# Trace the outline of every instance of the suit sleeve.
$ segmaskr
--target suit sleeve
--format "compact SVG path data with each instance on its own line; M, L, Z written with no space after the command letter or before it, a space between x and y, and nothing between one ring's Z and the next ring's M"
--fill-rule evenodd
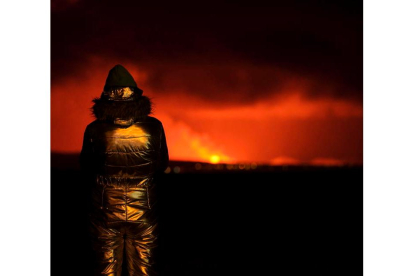
M92 189L95 177L94 173L94 169L93 150L91 137L87 127L84 133L82 148L80 155L79 160L81 171L81 177L79 183L83 188L79 190L78 197L77 199L84 210L90 210L91 206L92 198L91 200L92 193Z
M92 143L88 128L86 128L84 134L82 147L79 159L80 167L82 172L88 174L86 173L91 173L92 163Z
M158 165L157 171L159 172L163 172L168 166L169 160L169 155L168 150L165 133L163 126L161 125L160 144L159 160Z

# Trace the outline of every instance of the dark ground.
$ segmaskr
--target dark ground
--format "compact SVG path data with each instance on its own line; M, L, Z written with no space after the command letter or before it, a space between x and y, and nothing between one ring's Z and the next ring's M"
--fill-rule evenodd
M363 167L314 168L310 167L280 167L273 170L227 171L199 171L165 174L160 188L160 223L161 227L160 250L160 268L165 276L260 275L362 275L363 200ZM90 252L87 233L87 221L83 207L85 203L79 170L74 163L76 156L52 156L51 183L51 261L52 275L91 275Z

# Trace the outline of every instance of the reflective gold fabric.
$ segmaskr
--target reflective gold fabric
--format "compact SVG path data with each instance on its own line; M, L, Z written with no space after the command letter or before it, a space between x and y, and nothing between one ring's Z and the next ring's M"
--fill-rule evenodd
M83 171L88 173L91 177L91 233L97 258L96 275L121 275L122 263L126 261L129 275L155 275L153 268L153 252L157 244L157 229L156 196L155 191L157 175L166 169L168 162L168 151L164 132L161 122L154 118L148 117L138 122L127 120L120 120L113 122L95 121L86 127L81 155L81 164Z
M157 233L156 235L157 223L141 223L135 224L124 222L120 222L114 223L109 226L100 224L92 220L91 230L93 241L94 249L96 253L98 261L96 269L96 275L103 275L120 276L122 272L122 265L125 261L130 276L137 275L157 275L153 269L154 262L153 257L153 251L156 246Z

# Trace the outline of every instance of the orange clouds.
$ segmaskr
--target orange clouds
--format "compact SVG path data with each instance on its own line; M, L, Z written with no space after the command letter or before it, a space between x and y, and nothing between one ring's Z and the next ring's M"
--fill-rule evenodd
M165 129L169 148L170 158L176 160L209 162L214 163L223 162L225 163L234 161L234 159L227 155L222 149L224 145L212 141L208 134L208 131L202 133L198 133L191 129L191 127L181 121L172 120L166 113L159 112L157 117L162 121Z
M267 98L252 104L235 105L231 105L226 108L214 108L214 106L203 106L199 103L195 105L193 104L189 105L187 111L193 116L200 118L245 119L278 118L295 118L299 119L339 117L344 118L351 117L362 118L363 111L361 105L349 100L343 99L337 99L328 97L312 99L306 98L303 93L297 92L286 92L285 94Z
M226 95L226 101L217 105L204 96L200 97L197 93L172 86L161 93L150 84L155 82L150 72L140 70L131 64L122 63L133 75L137 83L154 102L154 115L164 123L171 159L217 163L230 163L247 162L268 163L276 165L305 163L317 165L341 165L347 163L362 163L362 104L346 98L333 97L323 93L317 97L309 97L309 82L288 78L278 91L268 92L254 101L231 101L232 97L237 97L237 93L223 90ZM53 84L51 97L52 151L61 152L80 152L84 128L94 119L91 115L89 109L92 105L91 99L100 96L109 68L116 64L100 58L94 57L88 61L88 69L81 73L82 77L75 76ZM186 82L184 77L178 82Z

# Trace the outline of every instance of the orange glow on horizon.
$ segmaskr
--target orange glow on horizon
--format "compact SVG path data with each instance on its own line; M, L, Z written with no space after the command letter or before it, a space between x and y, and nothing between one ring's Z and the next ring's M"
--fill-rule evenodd
M332 158L314 158L310 163L311 165L324 166L342 166L346 164L347 163L342 160L340 160Z
M216 155L213 155L210 157L210 161L212 164L216 164L220 162L220 156Z
M285 91L277 91L262 100L253 103L218 105L196 97L187 91L178 91L172 90L164 94L158 94L145 85L149 75L130 64L125 64L139 85L155 104L153 116L161 120L164 126L171 160L230 164L249 163L280 165L310 164L315 165L340 165L348 163L362 163L362 105L349 100L324 97L310 99L306 97L306 85L299 83ZM52 84L51 104L51 150L55 152L71 153L80 152L85 127L94 120L89 111L94 97L99 97L107 74L107 68L111 67L112 63L100 60L105 63L88 72L83 81L68 80L63 83Z
M281 157L277 157L271 160L270 163L272 165L300 165L301 163L302 162L294 158L283 156L279 156Z

